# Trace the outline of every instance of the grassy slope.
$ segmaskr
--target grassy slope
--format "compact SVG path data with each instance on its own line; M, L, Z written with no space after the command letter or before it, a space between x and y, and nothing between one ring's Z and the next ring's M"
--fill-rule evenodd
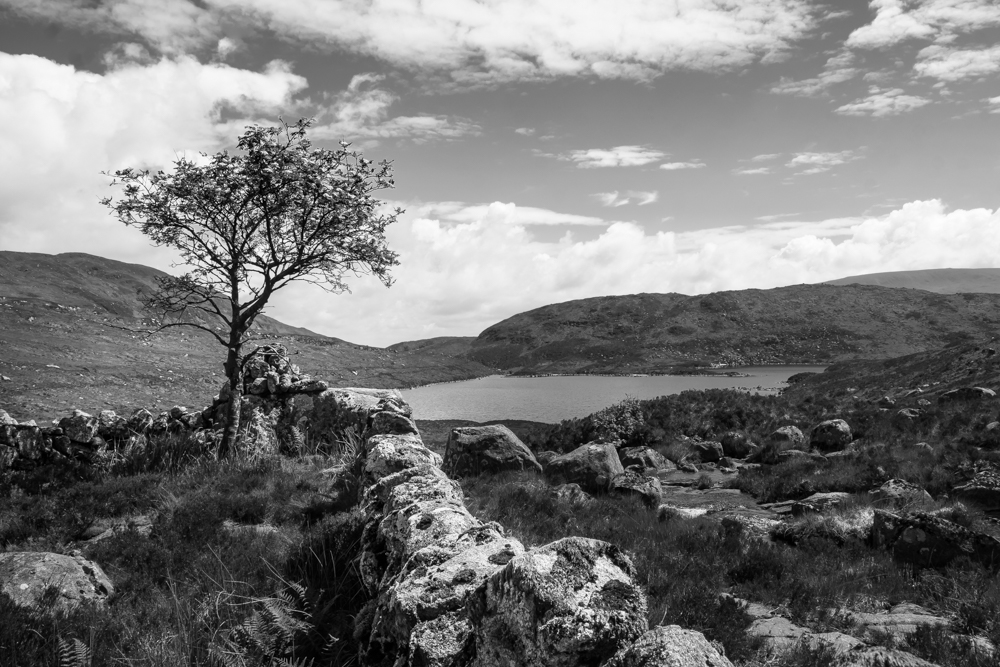
M937 348L994 331L1000 324L1000 294L941 295L923 291L864 286L801 285L767 290L746 290L689 297L676 294L646 294L586 299L547 306L517 315L486 329L474 343L470 358L514 372L665 372L678 363L717 362L737 364L776 363L823 363L856 358L886 358Z
M224 349L208 335L192 329L171 329L148 340L121 327L141 328L143 323L138 291L153 289L158 270L82 254L52 255L1 252L0 261L0 374L11 380L0 380L0 407L17 419L51 419L65 414L74 407L89 411L108 408L123 412L138 407L165 409L176 404L199 407L209 403L221 384ZM369 347L319 335L262 316L257 332L269 342L280 343L297 355L293 359L304 371L337 385L391 388L477 377L493 372L480 364L433 350L398 350Z
M911 271L901 271L858 275L824 282L825 284L838 285L859 284L898 288L916 289L946 294L961 293L1000 293L1000 268L959 269L947 268Z

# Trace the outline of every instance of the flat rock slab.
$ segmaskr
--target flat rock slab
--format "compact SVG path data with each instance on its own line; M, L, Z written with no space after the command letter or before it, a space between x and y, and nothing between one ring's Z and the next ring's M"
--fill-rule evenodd
M71 609L86 601L91 601L102 604L114 594L114 588L100 566L80 556L73 556L44 552L9 552L0 554L0 592L9 596L17 606L34 609L43 608L50 604L54 607Z

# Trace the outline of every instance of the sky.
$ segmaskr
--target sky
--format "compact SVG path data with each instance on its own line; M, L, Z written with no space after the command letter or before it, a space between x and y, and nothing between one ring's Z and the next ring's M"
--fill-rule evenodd
M169 169L175 159L231 149L247 125L315 118L309 137L320 147L348 141L368 158L392 161L396 187L377 194L387 205L406 209L387 231L388 246L400 254L391 289L366 276L348 278L351 293L330 294L310 285L293 285L274 296L267 314L293 325L375 347L434 336L473 336L495 322L532 308L578 298L645 292L694 294L815 282L864 273L932 268L1000 266L1000 7L996 0L841 0L829 3L781 0L0 0L0 249L31 252L85 252L171 271L177 257L116 220L98 200L114 192L102 172L130 166Z

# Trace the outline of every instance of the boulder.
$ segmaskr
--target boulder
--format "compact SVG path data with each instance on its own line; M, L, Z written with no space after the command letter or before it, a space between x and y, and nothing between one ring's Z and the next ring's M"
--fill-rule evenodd
M59 421L59 427L63 429L64 434L74 442L86 444L96 435L99 424L97 419L88 414L78 410L74 410L72 416L65 417Z
M956 401L976 401L996 398L996 391L982 387L963 387L950 390L943 393L939 398L939 403L944 403Z
M512 667L576 667L582 665L599 665L636 641L647 629L645 596L635 579L634 565L621 550L605 542L577 537L569 537L529 551L515 557L480 586L471 602L470 615L475 634L476 664Z
M575 483L589 493L602 493L607 491L613 478L624 472L614 444L591 443L582 446L549 462L543 471L546 477L552 484Z
M619 651L603 667L732 667L732 663L713 646L700 632L683 629L678 625L656 627L646 632L631 645Z
M21 459L38 460L42 458L45 448L45 442L41 429L32 422L21 424L8 428L12 430L8 432L8 446L15 447Z
M741 459L745 458L751 454L755 448L753 443L745 432L739 431L727 431L720 439L724 454L729 457L735 459Z
M362 472L362 486L367 487L392 474L426 464L441 466L441 457L424 446L419 437L410 435L377 435L370 438L365 444L365 460Z
M877 403L878 407L887 409L895 407L896 401L890 396L886 395L879 399Z
M889 550L897 560L927 567L938 567L945 566L957 557L964 556L990 567L1000 567L1000 540L990 535L971 530L934 514L923 512L898 514L876 508L872 530L872 540L875 545Z
M0 426L9 425L17 425L17 421L10 417L8 413L3 410L0 410Z
M896 412L892 419L892 424L898 428L905 428L916 424L923 413L919 408L903 408Z
M133 412L127 421L127 427L130 432L137 434L143 434L152 427L154 421L154 417L149 411L140 408Z
M796 516L800 516L812 513L822 513L842 505L851 498L851 494L846 492L824 492L813 494L801 500L794 502L791 507L791 513Z
M814 427L811 433L810 445L822 451L836 451L843 450L853 439L850 427L843 419L833 419L822 422Z
M789 650L800 642L809 631L805 628L797 625L782 616L769 616L754 620L746 630L747 636L760 638L767 647L775 652L783 652Z
M549 495L553 500L564 502L571 504L588 504L594 499L588 494L577 484L572 483L570 484L564 484L553 487L549 490Z
M353 427L363 430L368 426L369 419L374 413L386 410L384 400L388 399L406 406L398 390L390 390L359 388L334 388L323 391L312 398L312 407L308 414L311 432L315 437L332 442L339 438L345 429Z
M184 406L173 406L169 411L169 415L171 419L176 420L181 420L184 416L188 414L188 409Z
M702 463L718 462L724 456L724 452L722 444L716 441L696 441L691 444L692 453L697 455Z
M776 444L783 447L797 449L805 443L805 438L801 430L795 426L784 426L777 429L768 436L768 442Z
M20 608L37 609L51 602L54 607L69 610L86 601L102 604L115 592L111 582L98 565L82 557L43 552L0 552L0 592L7 595Z
M976 473L974 477L965 484L957 486L952 490L952 496L978 505L988 512L995 512L1000 510L1000 473L993 470L983 470Z
M618 452L619 458L623 466L626 467L633 465L638 465L645 469L674 469L675 465L654 449L642 446L621 448Z
M546 451L538 452L535 456L536 459L543 468L547 466L550 461L560 456L559 452L548 450Z
M911 505L919 505L932 502L933 498L928 492L918 485L899 479L890 479L872 492L872 499L876 502L896 507L903 507Z
M384 410L375 413L372 418L370 429L372 433L379 434L395 434L399 435L408 434L419 434L416 424L410 417L397 412Z
M656 477L628 471L626 471L612 478L609 489L610 494L622 496L639 496L648 507L655 507L659 504L662 497L662 489L660 481Z
M777 459L777 463L783 463L794 460L808 460L817 463L822 463L827 461L826 457L816 452L807 452L796 449L789 449L778 452Z
M452 477L483 474L493 474L507 470L534 470L541 473L542 467L530 450L511 430L502 424L493 425L455 428L449 433L443 463L443 470Z

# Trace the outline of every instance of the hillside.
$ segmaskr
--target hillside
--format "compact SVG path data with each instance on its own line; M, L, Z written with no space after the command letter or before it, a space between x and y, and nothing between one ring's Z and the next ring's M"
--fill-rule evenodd
M473 343L467 358L514 373L664 373L691 364L727 364L826 363L859 358L884 359L942 347L990 334L1000 326L1000 294L944 294L864 285L817 285L792 286L767 290L730 291L697 296L674 294L645 294L585 299L547 306L522 313L489 327Z
M833 285L872 285L886 287L916 289L945 294L968 293L1000 293L1000 268L961 269L947 268L940 269L888 272L852 276L824 282Z
M0 251L0 407L17 419L48 418L66 414L73 406L88 410L110 408L124 413L137 407L165 409L177 404L199 407L208 403L223 382L224 349L207 334L188 328L172 329L148 339L127 330L141 328L145 316L137 293L155 287L156 269L78 253L52 255ZM302 370L336 384L390 388L477 377L494 372L481 364L432 349L397 350L368 347L324 336L262 316L257 320L257 336L286 346Z

